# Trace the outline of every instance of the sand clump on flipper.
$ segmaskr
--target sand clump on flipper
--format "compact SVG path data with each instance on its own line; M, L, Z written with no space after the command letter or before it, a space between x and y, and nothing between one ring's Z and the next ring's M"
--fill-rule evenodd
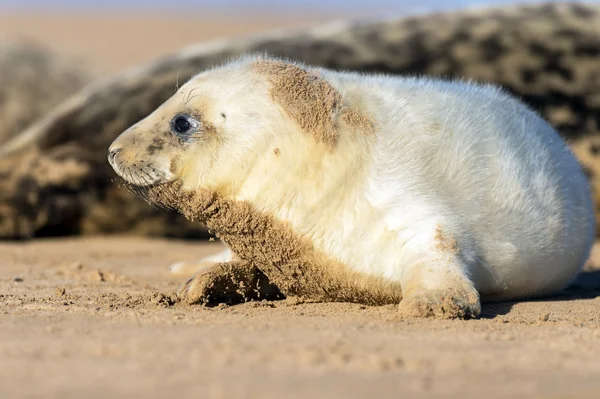
M180 289L177 294L178 298L190 304L200 303L206 305L228 304L232 305L250 301L263 300L278 300L286 298L277 287L271 283L267 276L250 261L236 260L237 261L219 263L211 266L199 272Z
M310 242L294 233L290 226L270 216L259 213L247 202L227 200L213 190L199 190L195 192L182 190L178 183L156 186L148 191L148 201L170 208L177 209L189 220L203 222L242 259L253 263L286 295L306 297L313 300L354 302L370 305L378 305L399 303L402 298L402 292L398 283L393 283L380 278L351 271L346 267L316 250Z

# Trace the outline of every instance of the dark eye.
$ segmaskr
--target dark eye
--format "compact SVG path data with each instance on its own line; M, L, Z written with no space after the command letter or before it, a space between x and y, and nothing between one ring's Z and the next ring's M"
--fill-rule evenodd
M191 125L185 117L180 116L175 119L174 124L176 130L180 133L184 133L188 131L191 127Z
M171 128L173 132L177 134L184 135L190 132L198 127L199 123L194 119L190 116L185 114L181 114L174 117L171 122Z

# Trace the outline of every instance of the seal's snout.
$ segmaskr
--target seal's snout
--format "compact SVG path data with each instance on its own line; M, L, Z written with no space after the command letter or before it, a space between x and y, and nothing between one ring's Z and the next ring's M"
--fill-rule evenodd
M170 164L170 158L162 156L158 154L153 155L141 148L136 147L132 138L126 136L125 140L121 139L116 140L109 148L107 156L109 164L116 173L119 176L127 182L136 186L148 186L162 183L170 181L174 178L169 168Z
M112 145L110 149L109 147L108 156L108 160L112 167L113 164L114 166L114 161L117 154L122 151L122 148L120 147L112 147Z

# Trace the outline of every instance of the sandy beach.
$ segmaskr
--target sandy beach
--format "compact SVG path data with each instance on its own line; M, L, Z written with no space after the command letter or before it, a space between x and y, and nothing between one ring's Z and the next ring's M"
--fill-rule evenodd
M167 266L175 261L192 260L221 250L219 243L109 236L105 237L40 239L24 242L0 242L0 398L83 398L126 397L155 398L427 398L438 397L485 398L600 398L600 253L595 252L585 272L571 289L550 299L484 305L481 319L464 321L400 319L395 306L370 307L341 303L308 303L298 299L208 308L177 303L174 294L186 277L170 275ZM250 17L242 15L146 15L30 14L2 12L0 16L0 41L29 39L88 64L99 76L114 73L200 41L253 34L274 29L304 27L343 16L322 14L274 16L263 13Z
M485 305L480 320L458 321L399 319L395 306L371 307L339 303L306 303L297 299L208 308L174 303L174 293L185 278L169 275L168 264L217 252L222 247L217 243L198 243L127 237L100 237L80 239L49 239L23 243L0 243L0 377L0 395L5 398L28 397L62 398L75 397L106 397L301 398L424 397L453 396L465 398L527 397L546 398L576 397L595 398L600 390L600 268L590 266L577 285L562 295L546 300Z

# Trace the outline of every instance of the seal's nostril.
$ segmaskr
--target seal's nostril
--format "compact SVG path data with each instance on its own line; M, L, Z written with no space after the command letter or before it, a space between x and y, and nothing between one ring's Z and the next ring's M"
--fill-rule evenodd
M109 149L108 159L109 163L111 163L112 164L116 155L123 150L121 149L123 148L118 148L110 150Z

